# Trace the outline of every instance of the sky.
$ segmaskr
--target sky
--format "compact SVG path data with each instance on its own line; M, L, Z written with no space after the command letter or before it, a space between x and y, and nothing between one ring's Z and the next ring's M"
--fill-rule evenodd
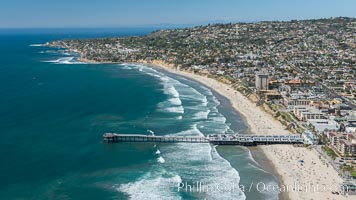
M340 16L349 17L356 17L356 0L1 0L0 5L0 28L71 28L120 27L137 27L168 24L183 25L193 25L204 24L208 22L250 22L270 20L281 20L327 18Z

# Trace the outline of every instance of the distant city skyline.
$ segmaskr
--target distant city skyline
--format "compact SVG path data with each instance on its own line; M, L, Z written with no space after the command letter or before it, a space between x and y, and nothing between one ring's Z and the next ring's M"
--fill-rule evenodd
M193 0L167 1L168 0L152 0L148 1L142 0L76 0L75 2L67 0L63 0L59 2L53 2L42 0L34 0L30 1L18 0L13 0L6 2L2 2L0 9L0 28L84 28L107 27L131 27L154 26L189 25L195 25L207 23L222 22L246 22L279 20L284 21L296 19L308 19L338 17L356 17L356 1L352 0L295 0L291 1L281 0L251 0L247 1L235 0L207 0L203 1Z

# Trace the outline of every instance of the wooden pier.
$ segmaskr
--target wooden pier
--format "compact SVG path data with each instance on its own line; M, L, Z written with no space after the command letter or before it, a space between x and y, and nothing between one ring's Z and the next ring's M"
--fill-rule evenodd
M232 134L220 134L204 136L160 136L133 134L125 134L109 133L105 133L103 136L104 141L108 143L131 142L143 142L166 143L209 143L217 145L231 145L254 146L259 145L282 144L303 144L303 138L299 135L254 135Z

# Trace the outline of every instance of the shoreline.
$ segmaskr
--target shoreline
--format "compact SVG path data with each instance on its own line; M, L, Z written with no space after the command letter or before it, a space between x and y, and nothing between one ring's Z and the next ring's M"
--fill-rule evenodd
M327 166L324 161L319 158L319 154L314 150L310 150L304 147L296 147L288 145L271 145L267 146L258 146L257 148L267 160L266 162L259 160L259 162L269 169L271 174L275 174L278 178L280 188L288 188L279 192L279 199L320 199L347 199L347 197L334 194L331 193L336 190L343 181L332 167ZM233 109L240 113L247 125L249 133L258 134L274 135L283 134L292 134L277 120L269 114L258 107L239 92L228 85L217 80L188 72L175 69L161 62L146 63L137 63L153 67L158 67L171 73L183 76L194 80L212 89L229 100ZM304 161L304 164L299 163L300 159ZM255 152L254 158L258 157Z
M283 185L283 183L281 177L278 173L272 162L270 160L266 159L266 156L262 150L257 146L258 147L246 147L250 152L254 161L258 163L262 169L269 173L272 176L277 179L279 185ZM217 92L215 89L208 86L200 82L197 82L200 84L210 89L213 93L215 97L221 101L227 101L225 102L221 102L221 104L225 104L227 106L231 109L242 119L243 123L246 127L245 134L251 134L250 128L247 122L247 121L246 117L242 115L235 109L233 107L229 99L226 97ZM182 77L196 82L196 80L189 77L180 75L175 73L173 73L162 67L158 66L145 64L145 66L146 66L158 69L158 70L170 75ZM278 195L278 199L289 200L291 200L290 199L286 193L279 193ZM223 156L221 153L218 147L216 149L219 153L224 159L229 160ZM238 168L234 167L232 163L229 163L235 168L238 172ZM243 177L245 175L240 174L240 177ZM140 64L141 66L141 63L132 63L135 64ZM247 196L246 192L245 195Z
M263 168L264 170L269 172L270 173L278 179L279 185L285 185L284 181L283 183L283 178L281 174L280 175L272 161L269 159L268 158L264 151L258 146L256 147L249 147L248 149L250 150L251 154L256 162L260 164ZM285 200L291 200L291 199L288 194L289 193L279 193L278 195L278 199Z
M278 176L279 186L278 184L279 199L288 199L292 200L307 199L347 199L347 197L334 194L331 193L338 190L339 186L343 181L332 167L328 167L315 150L310 150L303 147L296 147L288 145L271 145L267 146L257 146L258 153L255 152L254 159L260 154L268 160L266 161L256 161L271 171L270 173ZM189 78L202 84L228 99L233 109L239 113L248 127L247 132L254 134L264 134L269 135L292 134L281 123L269 114L258 107L246 97L227 84L221 82L215 79L185 71L182 71L160 61L147 62L142 59L137 62L131 64L140 64L155 68L159 68L170 73ZM116 64L115 62L108 62L102 63L84 59L79 59L83 62L101 64ZM303 165L298 161L303 160ZM122 62L116 63L121 65Z
M272 161L268 159L266 154L265 153L261 148L257 146L258 147L247 147L251 153L252 156L255 161L260 164L260 165L264 170L268 172L273 176L277 178L278 180L279 185L284 185L284 183L281 174L279 174L277 170ZM239 110L235 109L231 102L230 98L220 93L214 88L203 83L189 76L186 76L179 73L174 73L170 67L152 64L146 63L131 63L134 64L141 64L150 67L155 68L159 68L159 69L164 71L164 72L180 76L196 81L206 87L210 89L215 93L216 93L229 101L229 104L232 109L239 114L239 115L243 121L243 123L247 126L246 130L246 134L253 134L252 130L251 132L251 127L246 116L242 114ZM291 200L287 193L279 193L278 195L278 199L289 200ZM100 64L104 64L106 63L102 63Z

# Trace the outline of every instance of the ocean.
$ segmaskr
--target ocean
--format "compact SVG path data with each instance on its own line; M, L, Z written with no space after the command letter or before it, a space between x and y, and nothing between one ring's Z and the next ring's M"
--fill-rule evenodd
M103 143L102 136L105 132L164 135L201 135L225 133L247 133L248 129L241 116L233 110L227 100L210 89L192 80L169 73L162 70L137 64L89 64L80 62L77 54L66 52L62 49L42 46L43 43L59 39L125 36L141 36L156 29L146 28L135 29L0 29L0 178L0 199L172 199L277 199L279 194L262 192L251 186L259 182L279 184L277 178L254 160L249 149L242 147L223 147L206 144L171 144L131 143L109 144Z

